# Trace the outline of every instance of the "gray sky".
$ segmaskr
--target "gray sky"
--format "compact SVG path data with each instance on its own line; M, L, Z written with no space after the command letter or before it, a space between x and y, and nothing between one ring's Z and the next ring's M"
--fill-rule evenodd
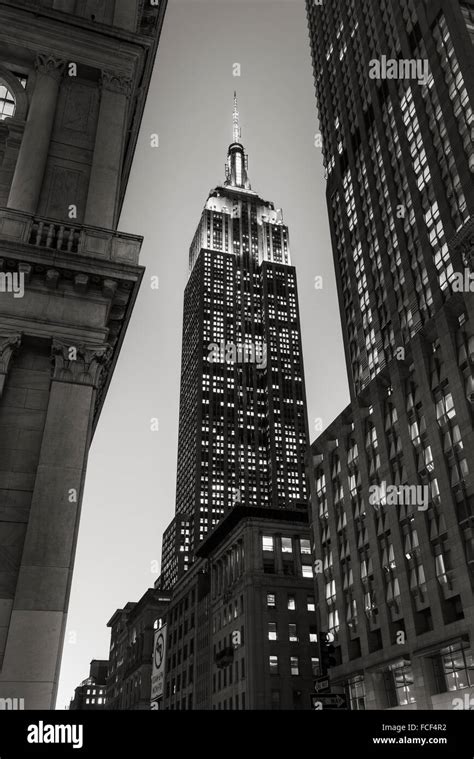
M170 0L120 226L121 231L145 235L140 262L147 267L146 274L90 453L57 706L67 706L76 686L87 676L91 658L108 658L109 630L105 625L115 611L129 601L137 601L158 576L152 564L159 566L162 533L174 514L183 292L187 279L189 247L209 190L224 181L224 166L228 144L232 141L233 89L238 93L243 143L249 155L249 174L253 190L283 209L285 223L289 226L292 261L297 270L311 441L316 437L314 419L320 417L326 427L349 401L327 219L321 155L313 140L318 127L304 0ZM159 275L160 290L151 290L150 277ZM150 432L150 419L159 418L159 432ZM159 134L159 148L151 148L150 134ZM314 289L315 276L323 276L323 290ZM234 63L241 64L241 77L233 77Z

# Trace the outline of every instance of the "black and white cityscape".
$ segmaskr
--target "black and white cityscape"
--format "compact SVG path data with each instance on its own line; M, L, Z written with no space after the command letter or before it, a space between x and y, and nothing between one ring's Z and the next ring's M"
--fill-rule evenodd
M474 1L468 0L0 0L0 711L42 713L42 721L28 726L27 744L66 743L83 750L82 713L153 711L165 727L167 711L312 711L312 719L357 723L353 712L382 712L381 730L398 737L372 741L446 745L446 712L474 710Z

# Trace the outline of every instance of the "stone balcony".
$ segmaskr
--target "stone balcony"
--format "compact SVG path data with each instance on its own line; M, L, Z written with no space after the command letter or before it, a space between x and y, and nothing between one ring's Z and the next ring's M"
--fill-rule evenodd
M141 246L143 241L142 237L96 227L69 224L55 220L32 215L4 207L0 211L0 242L5 241L31 246L39 252L55 254L59 253L74 254L99 261L108 261L121 264L138 265Z

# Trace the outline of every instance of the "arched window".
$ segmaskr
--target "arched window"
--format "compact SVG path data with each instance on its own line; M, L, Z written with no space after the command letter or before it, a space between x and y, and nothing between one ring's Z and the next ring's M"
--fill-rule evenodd
M6 117L13 116L15 109L15 100L12 92L0 81L0 120L4 120Z
M16 75L9 72L4 74L0 69L0 120L3 120L14 115L24 117L26 110L26 94L23 90L26 88L27 78L22 75ZM21 114L17 113L21 110Z

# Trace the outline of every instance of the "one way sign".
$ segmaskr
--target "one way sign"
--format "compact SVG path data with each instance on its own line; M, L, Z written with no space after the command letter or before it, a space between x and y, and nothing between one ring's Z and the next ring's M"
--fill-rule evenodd
M344 695L328 693L311 694L312 706L313 710L347 710L347 702Z

